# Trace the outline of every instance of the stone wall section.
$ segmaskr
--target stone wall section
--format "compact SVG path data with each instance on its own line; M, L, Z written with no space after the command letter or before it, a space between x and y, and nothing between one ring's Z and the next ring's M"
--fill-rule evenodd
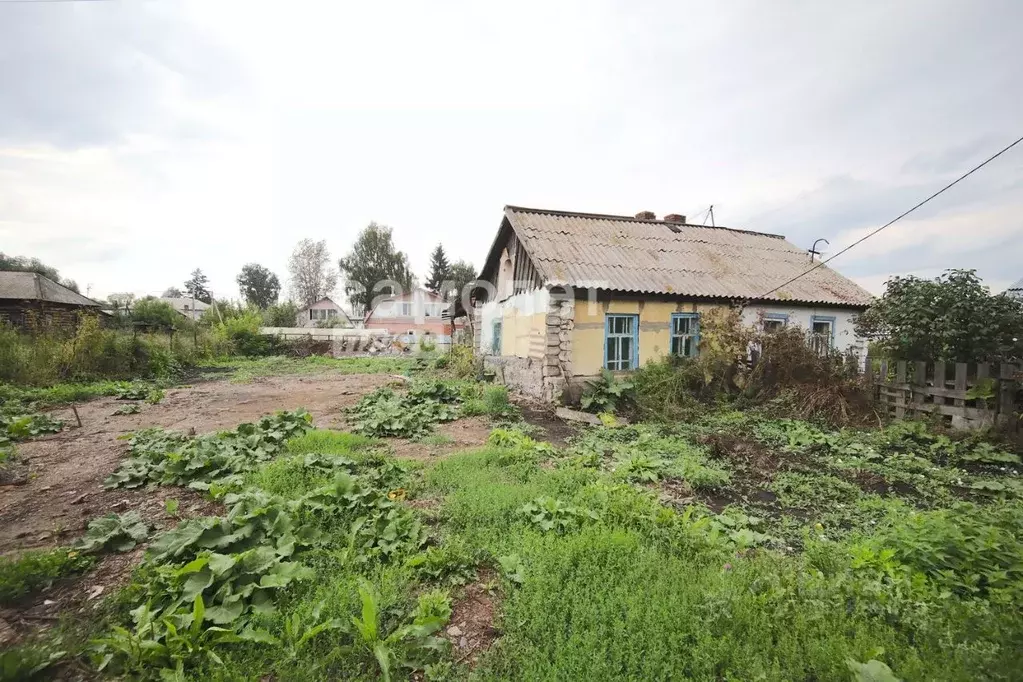
M575 322L575 300L552 296L550 302L546 319L546 346L543 364L542 387L542 399L551 402L560 402L572 374L572 339Z

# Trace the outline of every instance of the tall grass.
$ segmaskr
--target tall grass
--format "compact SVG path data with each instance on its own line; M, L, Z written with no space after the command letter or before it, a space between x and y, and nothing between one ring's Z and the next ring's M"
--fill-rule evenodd
M96 317L84 317L74 333L53 332L34 334L26 333L7 326L0 326L0 381L26 386L47 386L62 382L81 382L111 379L146 378L165 378L175 375L181 368L194 365L202 359L229 353L230 345L218 342L209 332L168 335L164 333L134 333L122 330L101 328Z

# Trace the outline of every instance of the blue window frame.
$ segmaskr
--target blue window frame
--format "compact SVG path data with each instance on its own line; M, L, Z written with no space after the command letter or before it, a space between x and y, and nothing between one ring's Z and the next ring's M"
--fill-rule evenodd
M812 346L814 350L823 355L830 351L834 346L836 317L832 316L823 316L813 315L811 318L811 332Z
M782 330L788 325L789 315L784 313L764 313L762 322L764 332L773 332Z
M638 365L638 348L639 316L634 314L607 314L605 324L604 367L613 371L635 369Z
M670 353L677 356L694 357L699 353L699 313L676 313L671 315L670 338Z
M498 320L495 320L492 325L491 351L493 355L501 355L502 333L502 321Z

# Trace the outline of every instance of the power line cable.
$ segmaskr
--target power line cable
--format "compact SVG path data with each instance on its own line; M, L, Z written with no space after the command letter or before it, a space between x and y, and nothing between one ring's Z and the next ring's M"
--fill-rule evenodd
M828 258L821 261L814 266L757 297L761 299L773 293L821 267L841 255L915 211L971 175L999 157L1023 141L1022 136L967 172L914 206L887 223L869 233Z

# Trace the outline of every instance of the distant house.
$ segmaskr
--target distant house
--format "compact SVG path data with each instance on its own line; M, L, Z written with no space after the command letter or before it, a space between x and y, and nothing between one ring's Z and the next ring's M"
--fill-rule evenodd
M53 326L75 328L82 314L98 314L101 307L100 303L84 296L42 275L32 272L0 272L0 320L18 327Z
M178 312L187 318L194 320L198 320L202 315L204 311L211 307L210 305L200 300L189 297L161 297L159 300L168 304Z
M296 326L314 328L318 326L337 326L350 327L354 326L346 313L338 304L328 297L325 297L315 303L301 308L297 314Z
M1005 292L1009 297L1017 299L1023 301L1023 277L1011 286Z
M365 327L372 329L383 329L407 343L415 343L425 338L441 344L451 343L452 323L444 315L447 304L442 296L421 288L408 293L379 301L365 318ZM454 326L455 331L464 327L464 320L459 319Z

